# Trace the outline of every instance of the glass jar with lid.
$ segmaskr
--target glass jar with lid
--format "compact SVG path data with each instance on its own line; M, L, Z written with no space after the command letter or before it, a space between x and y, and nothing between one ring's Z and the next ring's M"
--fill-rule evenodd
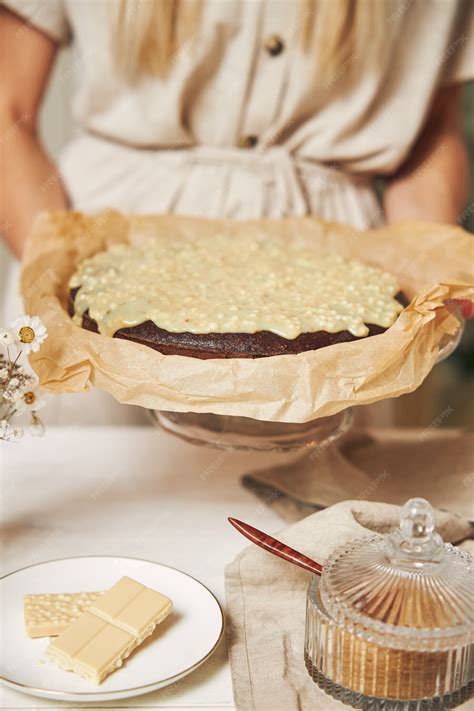
M451 708L470 697L474 690L474 646L473 641L474 603L474 570L472 557L457 547L444 543L434 529L434 513L425 499L410 499L401 510L400 528L388 536L376 535L352 541L334 551L324 566L322 578L313 577L308 591L305 644L305 659L307 668L314 681L329 694L356 708L374 711L424 711Z

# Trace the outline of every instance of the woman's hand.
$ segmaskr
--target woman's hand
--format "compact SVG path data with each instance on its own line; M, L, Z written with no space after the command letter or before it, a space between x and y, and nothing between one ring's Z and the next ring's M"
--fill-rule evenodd
M451 300L446 302L446 307L455 314L460 312L461 316L465 319L469 319L474 318L474 303L468 300L462 299L464 300Z
M389 182L384 195L384 205L387 222L392 223L404 220L424 220L433 222L454 224L458 222L467 198L469 175L467 152L463 141L461 122L461 85L453 85L440 90L433 101L431 109L424 127L407 160Z
M0 231L15 254L20 256L34 218L40 211L52 209L64 209L67 205L67 198L56 169L41 145L37 133L37 119L38 111L57 50L57 44L41 32L35 29L7 10L0 8L0 75L2 79L0 87Z

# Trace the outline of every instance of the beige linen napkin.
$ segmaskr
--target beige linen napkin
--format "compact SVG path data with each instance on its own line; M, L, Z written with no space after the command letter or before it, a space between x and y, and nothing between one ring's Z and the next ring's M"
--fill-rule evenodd
M252 545L244 550L226 569L226 592L231 669L236 707L241 711L327 711L349 708L325 694L309 677L303 660L306 592L311 577L308 573ZM276 534L277 538L322 563L333 549L350 539L366 535L371 531L384 533L398 525L400 508L393 505L363 501L346 501L314 514ZM437 511L436 516L437 529L446 541L460 541L471 534L471 525L461 516ZM469 701L459 707L465 711L473 709L473 702Z
M253 471L244 477L243 482L287 520L295 521L314 511L348 499L380 501L401 505L410 498L423 495L435 507L457 512L474 522L474 432L457 429L370 429L355 429L332 445L306 450L304 454L287 458L282 466Z

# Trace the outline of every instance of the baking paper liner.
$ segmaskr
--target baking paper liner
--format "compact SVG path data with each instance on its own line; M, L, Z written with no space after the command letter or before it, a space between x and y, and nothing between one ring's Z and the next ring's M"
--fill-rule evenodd
M26 313L39 315L50 334L38 353L32 354L30 361L45 389L54 393L86 391L91 384L106 391L122 402L159 410L205 412L250 417L266 421L301 422L336 413L349 406L362 405L412 392L419 386L433 367L441 344L459 329L459 321L443 306L446 299L474 299L473 237L458 227L409 222L376 230L358 231L350 227L311 218L264 219L247 221L215 220L172 215L126 216L112 210L89 216L75 212L43 213L36 221L25 253L21 281ZM412 301L384 334L294 355L283 355L253 359L199 359L183 356L163 355L147 346L92 333L74 324L67 312L68 280L82 260L116 243L137 243L159 233L171 239L194 239L219 232L226 232L231 240L252 232L264 239L295 241L318 250L332 250L383 268L398 277L400 287Z

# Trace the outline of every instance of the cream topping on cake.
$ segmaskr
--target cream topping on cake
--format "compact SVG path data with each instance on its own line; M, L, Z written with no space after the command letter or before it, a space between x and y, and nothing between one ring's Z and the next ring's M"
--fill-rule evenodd
M85 311L97 322L100 333L111 336L121 328L134 326L149 320L169 332L216 333L253 333L266 330L291 340L302 333L321 331L335 333L347 330L356 337L367 336L367 323L389 328L404 307L394 298L399 289L394 277L376 267L332 253L322 253L300 245L284 243L251 235L237 238L219 235L186 240L158 237L137 245L117 245L84 261L70 280L70 288L80 287L75 299L75 322L80 325Z

